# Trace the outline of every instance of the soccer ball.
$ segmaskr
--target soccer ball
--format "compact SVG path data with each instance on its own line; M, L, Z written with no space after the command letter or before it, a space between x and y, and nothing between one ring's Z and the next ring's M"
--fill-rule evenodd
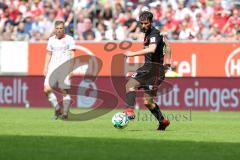
M129 121L128 117L125 113L121 112L119 112L115 114L112 118L112 122L114 127L117 128L122 129L126 127L128 125Z

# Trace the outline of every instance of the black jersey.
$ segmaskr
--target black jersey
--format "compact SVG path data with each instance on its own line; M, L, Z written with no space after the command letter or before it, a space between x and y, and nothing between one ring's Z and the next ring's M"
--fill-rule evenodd
M158 30L153 27L152 27L150 31L149 31L145 34L144 43L144 48L148 48L150 44L156 44L157 46L155 52L146 54L145 57L145 62L143 66L138 69L137 70L135 74L133 74L132 78L133 78L139 82L140 82L140 87L138 88L142 88L144 89L146 93L152 96L156 96L157 94L157 86L159 86L162 82L163 81L165 76L163 64L164 59L163 48L165 44L163 40L163 37Z
M146 34L145 32L144 44L144 48L148 48L150 44L156 44L157 46L155 52L146 54L145 57L145 65L150 64L157 63L161 65L163 64L164 57L163 50L164 45L163 38L163 36L159 34L161 33L155 28L153 26Z

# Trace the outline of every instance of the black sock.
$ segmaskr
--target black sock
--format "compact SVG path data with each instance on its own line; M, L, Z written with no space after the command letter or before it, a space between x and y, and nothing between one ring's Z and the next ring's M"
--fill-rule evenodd
M126 101L127 107L132 108L134 108L135 104L136 92L135 91L131 91L127 93L126 96Z
M164 117L158 105L155 103L155 108L151 109L149 108L151 107L148 107L151 112L158 121L159 123L163 123L162 122L164 118Z

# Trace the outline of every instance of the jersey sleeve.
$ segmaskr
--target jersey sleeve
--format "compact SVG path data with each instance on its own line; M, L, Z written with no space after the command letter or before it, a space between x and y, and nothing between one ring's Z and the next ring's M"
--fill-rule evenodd
M71 37L69 40L69 50L75 50L75 42L73 38Z
M149 40L149 44L158 44L162 42L163 42L162 36L158 34L152 34L151 36L150 34Z
M49 38L47 45L47 51L48 51L52 52L51 41Z

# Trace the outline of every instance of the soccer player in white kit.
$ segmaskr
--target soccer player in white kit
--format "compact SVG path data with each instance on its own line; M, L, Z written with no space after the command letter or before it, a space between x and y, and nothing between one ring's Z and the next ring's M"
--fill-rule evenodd
M47 96L49 101L51 104L55 109L55 117L53 118L57 119L60 115L64 119L68 119L68 114L71 101L71 96L69 95L70 85L71 81L70 78L72 75L73 65L72 61L68 61L72 58L74 58L74 49L75 43L73 37L70 36L65 34L64 29L64 21L58 20L55 23L55 34L49 38L47 46L47 52L45 61L44 72L45 79L44 82L44 91ZM53 91L53 86L55 86L58 85L57 87L61 90L63 97L62 101L63 107L63 111L57 100L57 98ZM68 76L64 77L64 81L60 79L62 75L63 77L63 71L59 70L58 66L59 67L64 64L66 64L66 62L70 62L69 65L64 65L64 68L68 70L67 73L69 73Z

